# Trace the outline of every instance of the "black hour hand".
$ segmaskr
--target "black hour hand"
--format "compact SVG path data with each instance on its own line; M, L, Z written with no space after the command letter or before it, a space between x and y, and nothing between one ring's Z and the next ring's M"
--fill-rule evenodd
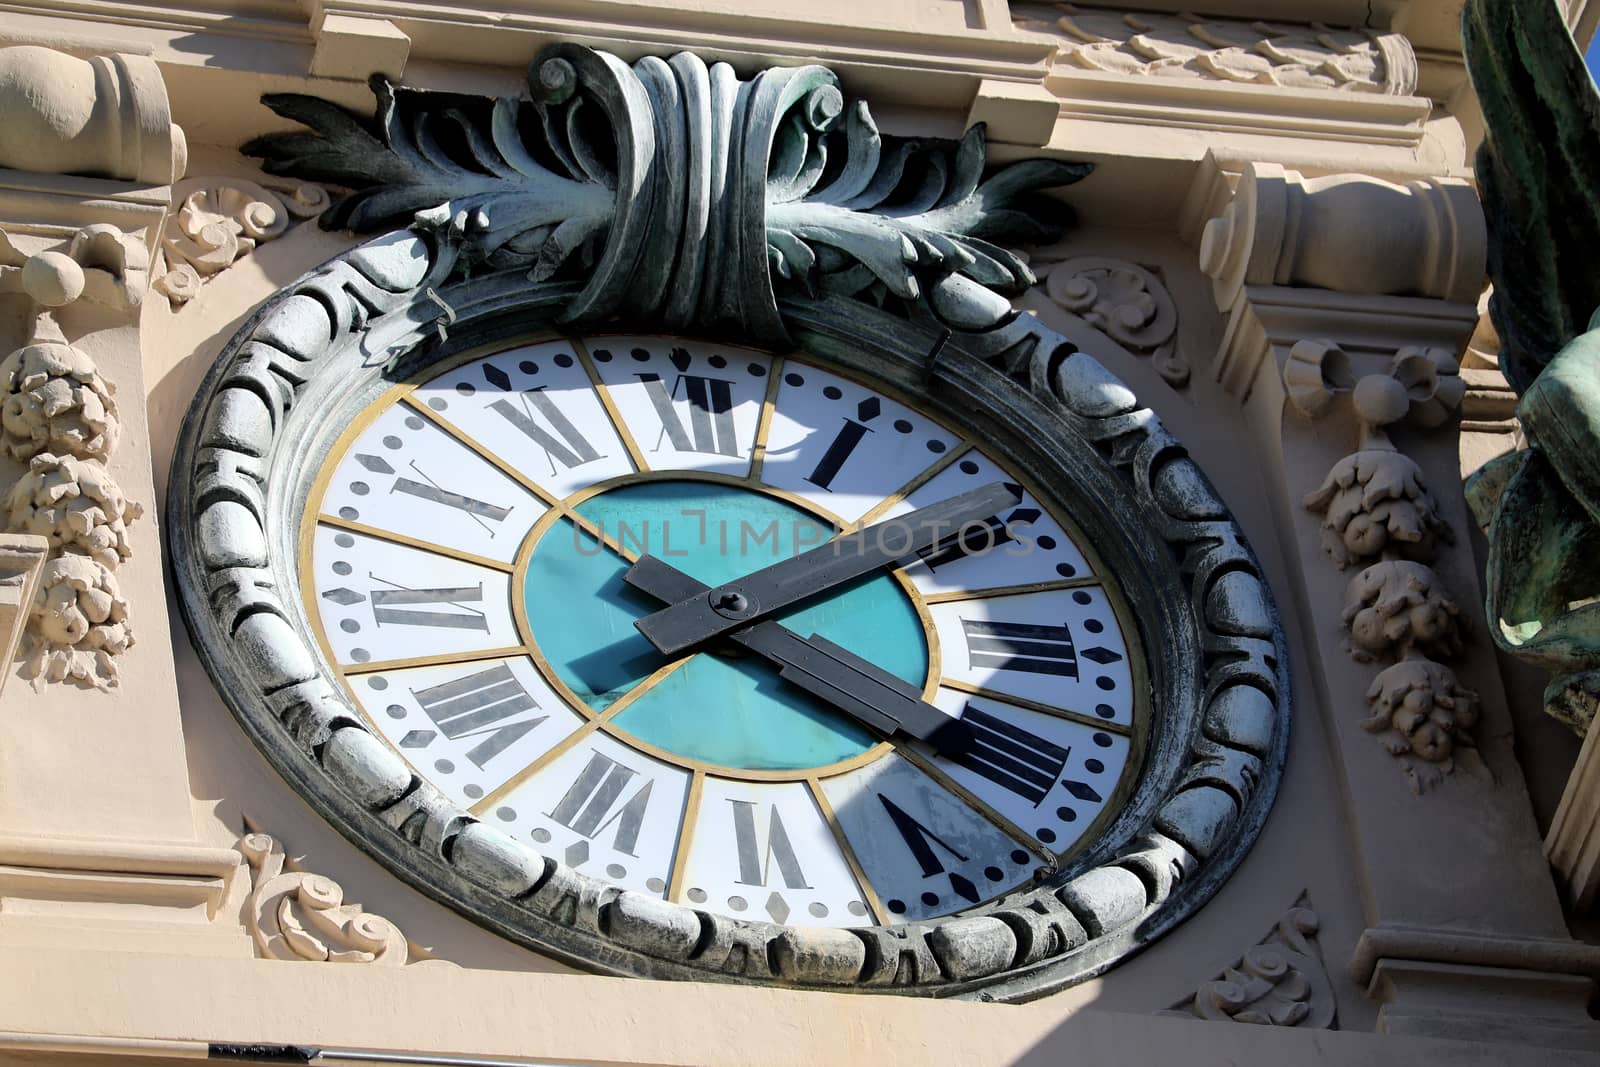
M809 692L885 736L899 733L928 742L942 755L955 756L972 748L970 727L922 700L918 688L817 634L805 639L775 621L762 621L725 635L727 639L777 665L782 679ZM629 571L628 584L664 601L677 602L688 596L703 595L710 587L660 560L646 555Z

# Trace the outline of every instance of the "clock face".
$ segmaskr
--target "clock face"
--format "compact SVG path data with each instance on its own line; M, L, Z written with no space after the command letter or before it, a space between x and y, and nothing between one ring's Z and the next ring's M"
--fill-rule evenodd
M428 782L479 818L581 872L642 893L729 915L795 925L865 926L927 919L968 910L1056 870L1115 815L1136 774L1146 720L1143 662L1119 592L1072 521L981 441L880 390L804 360L672 338L600 336L544 342L455 360L387 393L340 437L312 491L300 539L304 602L325 654L369 724ZM633 563L648 555L706 586L719 587L856 530L868 529L879 545L910 544L916 510L998 482L1016 502L909 557L777 611L770 621L811 647L839 647L963 728L959 747L886 734L783 675L771 657L726 638L663 654L633 625L669 605L623 579Z

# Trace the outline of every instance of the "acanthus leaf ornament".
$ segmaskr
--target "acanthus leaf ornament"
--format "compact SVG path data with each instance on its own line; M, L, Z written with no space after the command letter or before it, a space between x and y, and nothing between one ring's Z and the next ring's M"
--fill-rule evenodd
M788 292L921 302L958 329L989 329L1010 318L1010 309L971 292L1019 293L1035 281L1025 262L1002 245L1055 240L1072 216L1065 204L1035 196L1036 191L1081 180L1091 165L1041 159L1012 164L984 179L985 143L981 125L957 142L882 136L863 101L847 106L833 73L816 66L769 69L742 83L725 63L709 65L690 53L626 65L615 57L572 45L553 45L529 69L530 98L472 99L398 88L375 75L376 114L370 123L310 96L270 95L263 102L318 132L265 135L244 146L269 172L340 184L356 190L322 214L323 226L370 232L437 210L459 221L466 272L524 267L535 282L588 274L562 321L579 322L618 313L675 327L693 322L774 344L789 339L776 305Z

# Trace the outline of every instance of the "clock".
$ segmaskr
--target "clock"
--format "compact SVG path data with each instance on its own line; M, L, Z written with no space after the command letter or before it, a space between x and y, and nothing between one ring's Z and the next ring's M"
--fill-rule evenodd
M1035 280L1014 245L1059 240L1063 205L1033 194L1083 178L1088 165L1033 159L988 172L981 127L956 142L891 137L818 66L773 67L749 77L686 53L632 63L573 44L552 44L533 62L526 98L487 99L398 88L377 77L371 118L289 94L263 102L312 131L272 134L248 145L272 171L349 188L321 219L366 239L287 286L241 326L198 387L172 461L167 522L174 587L197 653L244 732L299 796L395 876L495 932L549 956L608 975L1024 1000L1097 974L1158 939L1212 896L1248 850L1271 805L1287 744L1288 688L1283 639L1260 566L1201 468L1105 364L1138 359L1084 319L1048 323L1011 305Z
M303 513L299 580L321 652L366 723L423 779L476 818L592 877L640 894L772 923L861 926L926 920L966 911L1054 873L1115 816L1136 775L1148 725L1149 679L1118 583L1065 509L982 439L887 389L805 358L660 336L601 335L547 340L455 356L386 391L355 418L329 451ZM664 589L641 577L646 564L667 577ZM678 628L664 641L652 621Z

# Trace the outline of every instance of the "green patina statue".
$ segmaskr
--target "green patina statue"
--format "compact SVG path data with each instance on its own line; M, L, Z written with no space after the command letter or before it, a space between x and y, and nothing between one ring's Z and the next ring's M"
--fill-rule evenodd
M1499 366L1520 397L1518 412L1529 446L1493 461L1467 481L1467 499L1489 538L1486 609L1490 631L1501 648L1556 675L1545 691L1546 710L1583 735L1600 707L1600 261L1600 96L1567 29L1558 0L1468 0L1463 17L1464 53L1488 128L1476 165L1490 231L1491 315L1502 339Z

